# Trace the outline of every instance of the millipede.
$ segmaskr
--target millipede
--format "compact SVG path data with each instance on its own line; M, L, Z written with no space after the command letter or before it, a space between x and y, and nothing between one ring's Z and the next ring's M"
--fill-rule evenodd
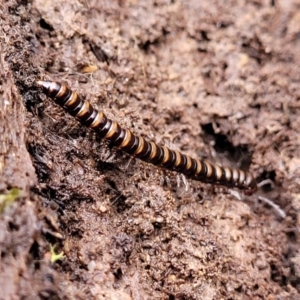
M75 92L70 89L65 85L54 81L45 81L39 80L37 84L47 96L52 99L72 116L76 118L81 124L94 130L98 133L100 137L110 141L112 145L121 149L127 153L148 163L181 173L189 178L206 183L225 186L231 188L237 188L243 191L245 195L251 195L257 191L257 183L253 176L249 173L239 169L224 167L209 163L203 160L193 158L176 150L172 150L165 146L160 146L152 141L148 141L142 137L136 135L128 129L123 128L116 122L107 118L104 112L96 110L89 101L84 100Z

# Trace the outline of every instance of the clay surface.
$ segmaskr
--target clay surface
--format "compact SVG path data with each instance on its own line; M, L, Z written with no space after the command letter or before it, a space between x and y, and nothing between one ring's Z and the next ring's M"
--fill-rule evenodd
M58 2L49 0L21 1L8 0L0 4L0 200L6 199L11 188L18 188L20 194L17 199L4 206L0 214L0 299L118 299L133 300L152 299L178 300L249 299L300 299L300 256L299 243L300 209L300 71L300 2L295 0L203 1L196 0L118 1L91 0L83 1L67 0ZM41 92L34 83L41 78L65 83L123 126L144 137L192 156L204 158L211 162L251 171L258 182L269 180L254 196L244 197L241 193L195 181L135 159L99 139L97 133L83 127ZM258 195L266 197L279 208L274 208L259 200ZM62 259L56 259L54 254L63 254Z

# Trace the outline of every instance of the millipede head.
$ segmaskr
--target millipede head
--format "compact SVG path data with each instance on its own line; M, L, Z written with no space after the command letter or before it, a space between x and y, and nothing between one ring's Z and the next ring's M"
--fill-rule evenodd
M45 94L51 97L55 97L58 93L61 87L62 86L58 83L51 81L46 81L40 80L36 82L37 86L38 86L42 89Z
M50 89L52 84L53 83L49 81L45 81L39 80L36 82L37 86L38 86L44 90L46 91Z

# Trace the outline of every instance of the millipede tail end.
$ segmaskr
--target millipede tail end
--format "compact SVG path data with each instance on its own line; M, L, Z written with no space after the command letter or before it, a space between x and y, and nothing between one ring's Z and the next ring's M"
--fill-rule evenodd
M250 196L254 194L257 190L258 188L257 183L253 176L251 174L247 174L247 177L244 184L245 187L243 191L246 196Z

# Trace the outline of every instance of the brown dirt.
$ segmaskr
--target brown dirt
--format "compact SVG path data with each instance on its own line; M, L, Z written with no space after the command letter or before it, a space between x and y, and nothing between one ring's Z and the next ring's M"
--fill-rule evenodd
M12 187L18 187L23 194L0 214L0 299L275 299L300 299L300 258L299 241L300 211L300 155L299 151L300 105L300 1L269 0L229 1L166 1L95 1L60 1L38 0L31 2L10 0L2 2L0 13L0 73L0 195L5 194ZM96 133L84 128L38 91L33 82L41 78L64 82L104 110L110 117L136 133L178 149L194 157L199 156L218 163L250 170L258 180L271 179L275 186L267 185L257 193L269 198L286 212L287 217L282 220L273 209L251 197L240 201L222 189L184 179L180 176L134 159L99 140ZM64 259L51 263L50 245L56 245L56 253L64 252Z

